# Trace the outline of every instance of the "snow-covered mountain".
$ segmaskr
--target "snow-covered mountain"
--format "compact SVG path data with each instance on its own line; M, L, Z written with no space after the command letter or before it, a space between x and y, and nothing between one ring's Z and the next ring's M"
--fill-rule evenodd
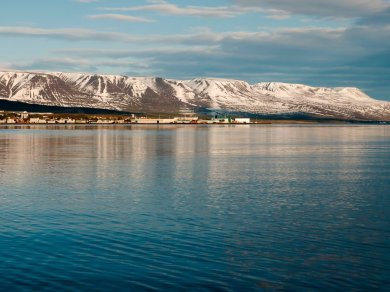
M91 107L136 112L169 112L174 113L184 109L205 109L266 115L278 115L299 114L322 118L330 118L360 120L373 120L390 121L390 103L373 99L368 96L357 88L328 88L314 87L298 84L290 84L273 82L267 83L249 84L245 81L207 78L208 79L177 80L149 77L131 77L125 76L67 73L0 72L0 98L15 101L19 101L28 103L69 107Z

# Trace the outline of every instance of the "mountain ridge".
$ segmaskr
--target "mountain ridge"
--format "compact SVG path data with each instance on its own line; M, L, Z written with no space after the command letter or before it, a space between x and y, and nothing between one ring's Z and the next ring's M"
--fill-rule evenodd
M134 77L122 75L109 75L81 73L9 71L0 71L0 99L36 104L69 107L88 107L133 112L169 112L174 113L184 109L198 111L202 109L207 109L211 111L236 112L264 115L280 115L294 113L309 115L319 118L334 119L378 121L390 121L390 102L375 100L357 88L353 87L314 87L302 84L293 84L278 82L262 82L253 84L240 80L216 78L197 78L189 80L166 79L159 77Z

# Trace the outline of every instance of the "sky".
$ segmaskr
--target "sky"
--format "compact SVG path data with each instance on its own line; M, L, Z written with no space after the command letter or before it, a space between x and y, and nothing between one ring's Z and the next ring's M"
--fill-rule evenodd
M82 72L139 76L157 76L165 78L188 79L199 77L213 77L245 80L251 83L273 81L333 87L345 86L358 87L374 98L390 101L390 0L181 0L13 0L2 3L0 14L0 70Z

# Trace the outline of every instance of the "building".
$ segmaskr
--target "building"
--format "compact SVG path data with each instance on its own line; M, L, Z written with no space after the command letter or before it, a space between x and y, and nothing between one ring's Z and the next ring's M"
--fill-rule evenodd
M174 118L176 124L177 123L198 123L196 122L200 119L196 116L192 115L193 116L177 117Z
M240 123L245 124L250 123L250 118L236 118L233 120L237 123Z
M156 118L139 118L134 120L135 123L144 124L172 124L177 122L178 121L174 118L172 119L168 119L160 118L161 119Z
M231 118L224 117L218 118L217 116L215 117L211 120L211 123L231 123L232 119L231 121Z
M6 121L7 124L15 124L16 122L14 118L7 118Z
M93 123L102 124L114 124L115 122L114 120L108 119L98 119L97 121L96 119L96 122Z
M46 121L44 120L39 119L41 118L30 118L29 121L29 123L35 124L42 123L46 123Z
M87 122L87 120L81 119L76 119L75 122L77 124L86 124Z
M61 118L57 120L56 119L56 123L61 124L71 124L75 123L75 120L74 119L66 118Z
M20 116L21 119L28 119L29 115L27 111L25 111L21 113Z

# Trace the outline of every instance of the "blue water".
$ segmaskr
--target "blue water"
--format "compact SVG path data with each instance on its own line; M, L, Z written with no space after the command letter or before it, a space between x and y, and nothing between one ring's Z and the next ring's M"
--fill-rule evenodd
M274 289L299 291L309 289L336 290L390 290L390 126L311 125L209 126L138 126L0 126L0 290L18 289L51 290L144 290L148 289L217 290L260 290Z

